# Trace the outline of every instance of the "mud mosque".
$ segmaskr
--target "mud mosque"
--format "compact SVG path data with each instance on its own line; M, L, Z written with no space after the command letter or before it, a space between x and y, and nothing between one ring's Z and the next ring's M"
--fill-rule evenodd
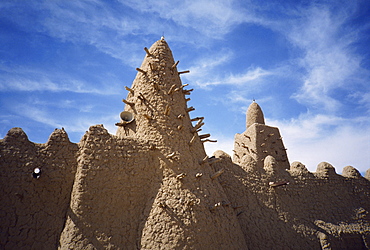
M309 172L301 162L289 163L283 141L278 128L266 125L261 107L255 101L248 107L245 131L235 136L234 153L232 157L221 151L217 151L211 156L207 156L203 144L214 141L209 134L201 134L204 117L191 117L194 108L187 105L192 90L181 82L180 75L187 71L179 72L167 42L162 38L145 51L145 57L132 86L126 87L125 110L120 114L121 120L117 122L117 134L112 136L102 125L91 126L79 143L71 143L65 130L56 128L45 144L31 143L21 128L12 128L0 142L0 249L240 249L370 249L370 171L363 177L354 167L346 166L340 176L330 163L323 162L318 165L316 172Z

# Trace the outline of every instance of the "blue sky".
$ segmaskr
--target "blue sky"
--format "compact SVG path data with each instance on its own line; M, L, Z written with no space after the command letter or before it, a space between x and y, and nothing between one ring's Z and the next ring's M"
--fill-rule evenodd
M164 34L176 60L180 60L179 70L190 70L190 74L182 74L182 81L194 89L189 105L194 106L193 116L206 116L203 130L219 142L205 144L209 155L219 148L232 155L234 135L245 131L245 111L254 98L263 109L267 125L280 127L290 162L301 161L313 172L321 161L328 161L340 173L345 166L351 165L364 173L370 166L370 1L277 1L165 0L68 1L62 0L38 1L2 0L0 6L0 138L4 137L11 127L22 127L32 142L45 143L54 129L64 127L72 142L78 142L91 125L102 124L114 135L116 130L114 124L119 121L119 114L123 109L122 99L128 94L123 86L130 86L145 55L144 47L149 47Z

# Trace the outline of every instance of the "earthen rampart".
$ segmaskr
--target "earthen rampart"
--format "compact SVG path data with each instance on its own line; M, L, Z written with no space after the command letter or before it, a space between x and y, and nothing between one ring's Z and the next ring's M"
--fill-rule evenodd
M288 171L279 171L279 166L273 166L274 162L270 160L262 169L256 167L256 163L253 159L240 165L233 163L231 157L219 150L214 154L224 160L215 164L215 171L222 168L226 171L219 179L229 199L236 209L236 214L250 249L367 249L370 243L369 209L370 184L368 180L358 175L344 176L336 174L334 168L328 163L320 163L316 172L311 173L300 162L293 162Z
M0 245L2 249L42 249L46 246L55 247L65 222L65 215L70 203L70 196L77 166L76 157L78 145L69 141L67 134L64 130L57 129L51 134L46 144L36 144L29 141L26 134L19 128L12 128L0 143L0 188L1 192L0 199L1 208L0 213L1 218L0 229L1 234ZM41 169L40 178L34 178L32 174L35 168Z
M102 125L91 126L79 143L71 143L64 129L56 129L45 144L32 143L20 128L12 128L4 139L0 140L0 220L0 249L370 249L370 170L364 178L355 168L347 165L339 176L333 166L325 162L319 164L316 171L312 173L300 162L289 163L283 141L278 128L266 125L261 107L256 102L252 103L247 112L246 131L236 135L233 159L223 151L216 151L212 157L206 155L203 144L211 142L210 135L200 133L205 117L191 117L191 112L195 108L187 106L192 89L181 83L180 75L187 72L177 70L179 62L175 62L166 40L160 39L150 49L145 48L145 57L132 86L126 88L128 92L116 135L109 134Z

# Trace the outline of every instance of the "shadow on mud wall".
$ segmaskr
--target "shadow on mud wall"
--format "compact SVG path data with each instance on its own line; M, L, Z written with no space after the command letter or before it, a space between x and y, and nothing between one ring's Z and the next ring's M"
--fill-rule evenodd
M237 206L236 213L249 247L256 249L270 248L279 249L301 247L320 248L321 239L319 239L319 233L324 233L328 242L334 245L346 244L355 241L360 250L366 244L368 236L366 230L370 229L366 212L358 216L359 211L369 211L369 203L367 199L370 188L369 183L366 179L362 178L357 179L345 178L339 175L328 178L319 178L310 173L303 178L289 176L290 185L273 188L269 186L269 178L263 170L253 169L253 167L244 169L230 161L217 165L215 170L222 167L226 168L225 174L220 177L220 181L231 202ZM326 230L317 226L318 219L324 221L327 226ZM342 228L335 226L340 224L346 226ZM358 218L362 216L367 218Z
M290 214L280 211L278 197L269 186L267 178L259 171L253 171L247 172L237 165L230 162L221 165L226 169L225 173L220 177L220 181L229 199L232 203L237 217L240 224L249 248L254 249L297 249L302 246L320 247L318 241L309 243L307 238L305 238L294 229L295 225L290 219ZM288 243L287 246L287 239L295 239ZM219 164L216 169L220 167Z

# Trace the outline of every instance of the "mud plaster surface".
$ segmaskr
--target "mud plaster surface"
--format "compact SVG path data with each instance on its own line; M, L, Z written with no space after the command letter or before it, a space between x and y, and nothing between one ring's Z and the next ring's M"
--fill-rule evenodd
M2 194L0 198L0 249L230 249L367 249L370 244L369 233L370 190L369 173L363 178L356 169L350 166L345 167L342 175L337 175L334 167L324 162L319 164L316 172L310 173L301 162L289 163L281 136L277 128L265 125L261 108L253 102L247 113L247 130L236 135L233 159L223 151L216 151L212 157L206 156L203 145L205 138L199 130L204 119L191 121L191 108L186 104L191 90L182 84L177 67L166 41L158 40L148 51L126 98L127 103L125 110L135 114L135 120L127 125L118 127L116 135L110 135L102 125L91 126L78 144L71 143L65 130L54 130L46 144L36 144L29 141L25 133L19 128L11 129L5 138L0 141L0 186ZM40 178L32 178L32 171L36 166L42 170ZM290 183L273 188L270 183Z

